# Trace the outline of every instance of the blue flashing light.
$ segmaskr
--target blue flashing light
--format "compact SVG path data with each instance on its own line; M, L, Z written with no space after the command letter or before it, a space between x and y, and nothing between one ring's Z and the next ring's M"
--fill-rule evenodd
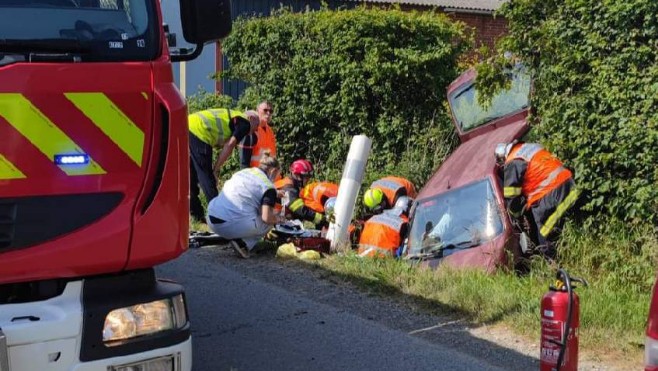
M54 156L54 161L56 165L84 165L89 163L89 156L86 154L59 154Z

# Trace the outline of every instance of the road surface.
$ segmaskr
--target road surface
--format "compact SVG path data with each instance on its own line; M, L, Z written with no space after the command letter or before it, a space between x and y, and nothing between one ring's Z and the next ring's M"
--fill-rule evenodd
M194 355L194 371L215 370L500 370L504 369L525 370L539 368L536 359L472 336L467 330L467 324L445 318L415 312L401 304L362 292L319 268L305 268L295 264L278 262L270 254L246 260L239 259L230 251L217 248L204 248L189 251L178 259L157 268L158 276L174 279L185 286L192 326Z

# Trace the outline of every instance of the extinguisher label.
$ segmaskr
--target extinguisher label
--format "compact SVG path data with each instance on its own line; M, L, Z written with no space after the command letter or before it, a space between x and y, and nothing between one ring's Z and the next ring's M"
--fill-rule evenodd
M556 365L559 357L560 348L556 348L552 349L542 348L541 351L540 361L546 362L550 364Z
M544 310L544 316L547 317L551 318L554 317L554 312L551 310Z
M540 361L550 364L556 365L559 356L561 339L564 329L564 325L563 321L560 321L542 318L541 323L542 327L541 336L541 346ZM546 317L546 311L544 311L544 317Z

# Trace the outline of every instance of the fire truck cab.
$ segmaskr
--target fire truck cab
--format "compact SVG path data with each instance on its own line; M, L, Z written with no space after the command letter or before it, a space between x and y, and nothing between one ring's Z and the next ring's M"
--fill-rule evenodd
M197 47L189 55L169 48L173 39L164 26L158 0L0 0L0 371L67 370L191 370L192 362L190 329L183 286L156 278L153 267L177 257L187 249L189 214L189 169L187 107L173 80L172 62L194 59L200 53L204 43L221 38L231 30L230 2L221 0L180 0L184 38Z

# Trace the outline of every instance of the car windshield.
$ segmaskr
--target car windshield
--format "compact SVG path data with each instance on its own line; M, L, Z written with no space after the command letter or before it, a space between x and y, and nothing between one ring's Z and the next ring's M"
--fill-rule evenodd
M58 53L59 59L64 60L67 53L76 55L75 61L120 61L153 60L159 50L159 42L157 28L157 18L155 14L153 0L0 0L0 66L3 58L15 60L43 60L44 56Z
M528 75L523 73L518 73L513 75L510 88L499 92L492 100L490 105L486 106L479 102L478 98L479 94L472 81L454 92L448 97L452 112L461 132L465 132L483 125L494 120L528 107L529 100L530 84L530 79Z
M474 247L491 240L502 233L503 226L498 205L489 178L419 201L415 208L409 239L408 251L409 255L414 255L445 251L444 255L463 249Z

